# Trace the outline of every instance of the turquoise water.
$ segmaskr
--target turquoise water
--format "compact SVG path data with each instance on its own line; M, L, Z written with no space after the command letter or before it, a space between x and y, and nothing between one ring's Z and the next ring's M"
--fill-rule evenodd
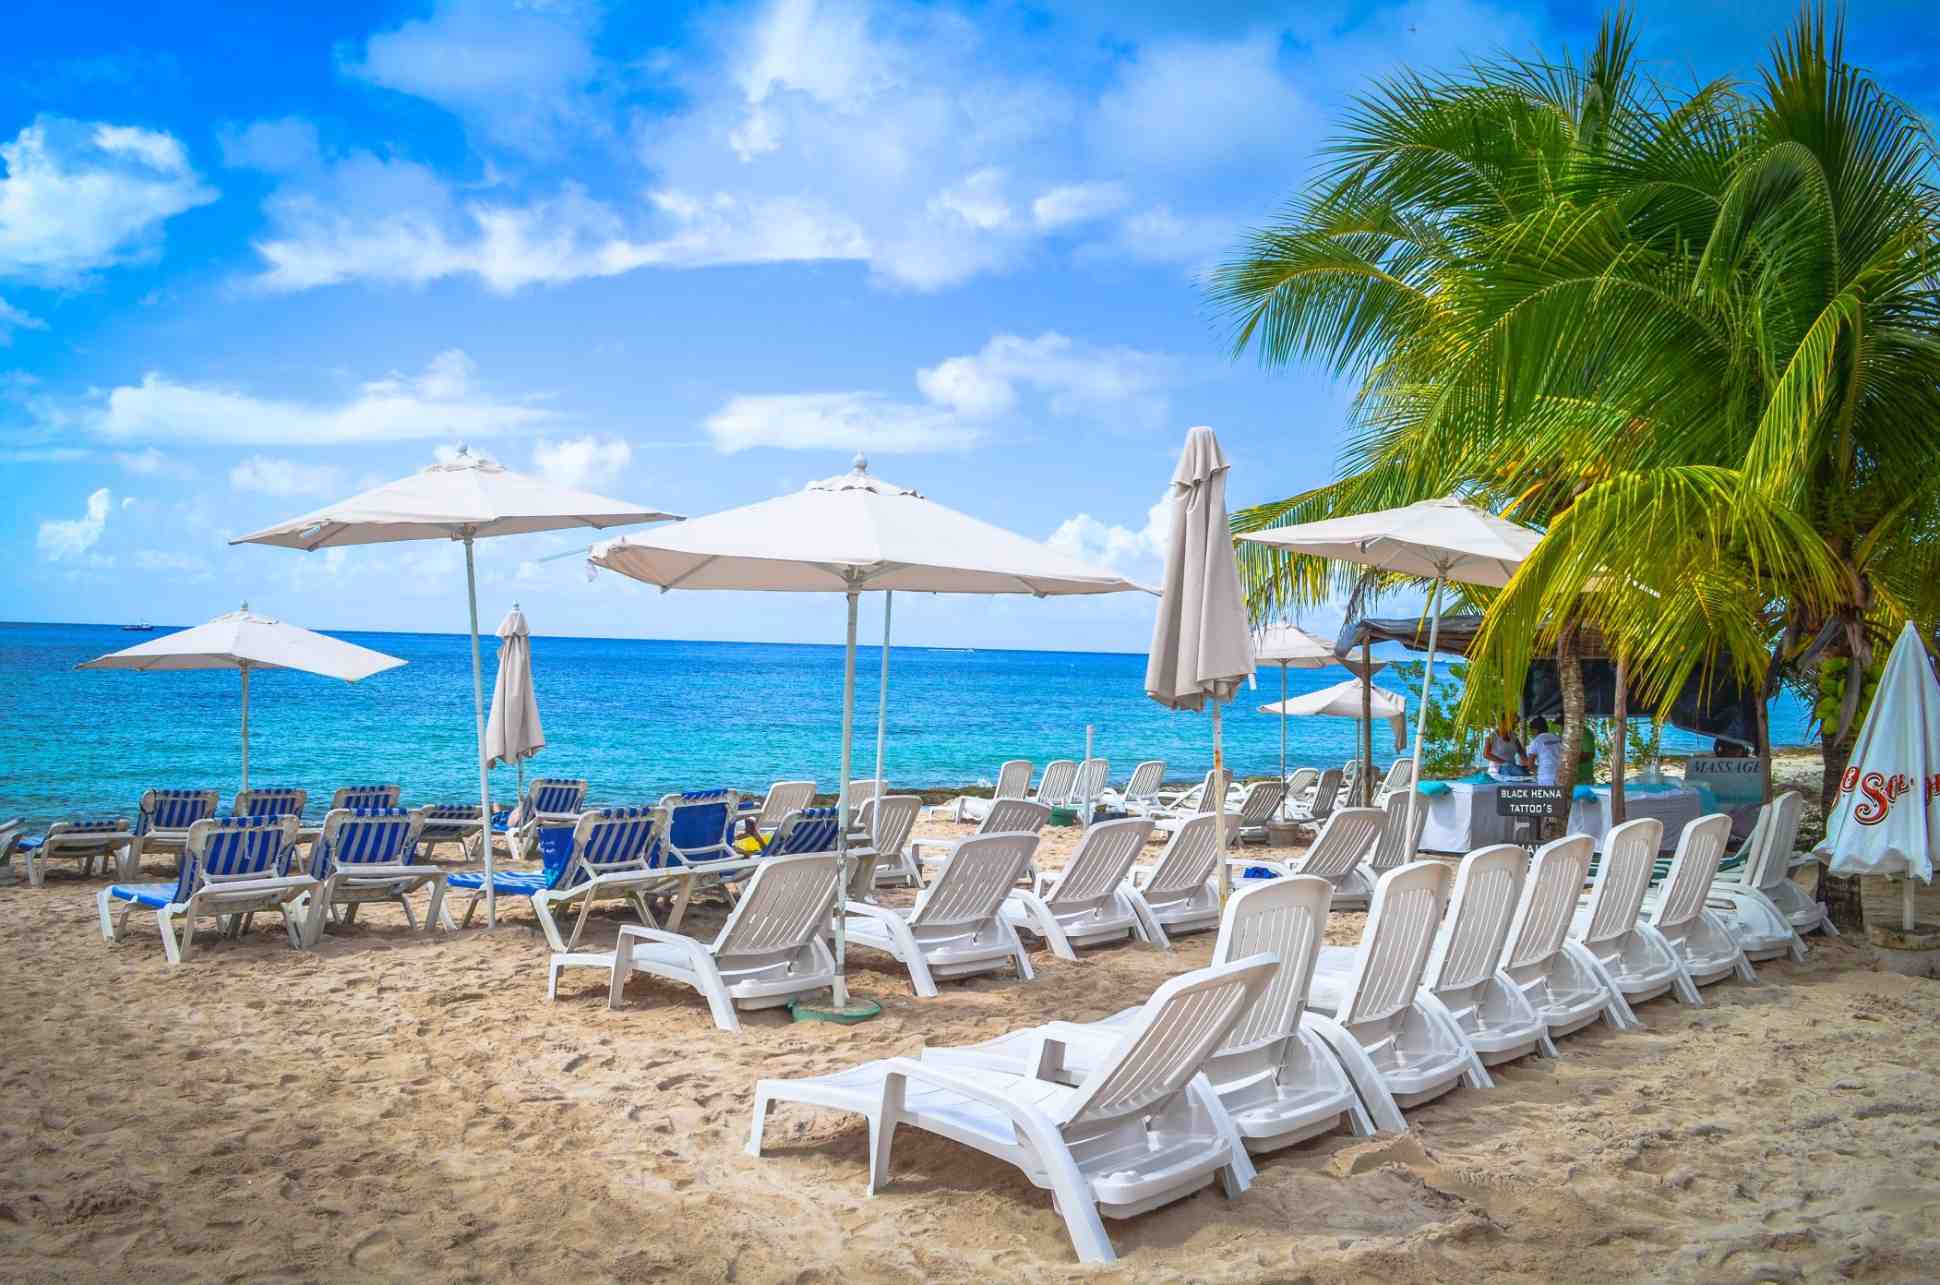
M832 791L838 775L842 649L832 646L541 637L533 639L535 687L549 743L528 773L589 778L595 802L651 801L667 790L722 785L758 790L781 778L813 778ZM150 638L110 626L0 624L0 815L45 820L71 813L130 813L142 789L158 786L236 788L239 684L233 671L133 673L73 670L76 663ZM1140 758L1162 757L1176 780L1203 773L1211 765L1207 717L1164 710L1143 696L1144 655L897 647L891 653L887 775L895 787L930 788L989 782L1004 758L1081 757L1087 721L1120 784ZM258 672L252 679L251 777L258 785L300 785L310 790L313 814L340 784L399 781L407 802L461 801L476 793L468 638L460 635L351 632L338 636L410 662L354 685L290 671ZM1224 738L1230 763L1242 774L1272 771L1279 759L1279 720L1255 708L1279 697L1279 673L1271 670L1227 709ZM1290 763L1340 762L1354 753L1354 724L1346 719L1290 719ZM856 775L867 776L873 762L878 648L859 650ZM1774 714L1775 740L1803 740L1804 710L1792 701ZM1294 694L1338 683L1342 670L1290 672ZM516 790L512 768L493 770L493 797L508 800ZM1386 725L1376 725L1376 759L1384 764L1394 756ZM495 671L496 639L483 641L487 700ZM1668 733L1667 749L1698 749L1696 739Z

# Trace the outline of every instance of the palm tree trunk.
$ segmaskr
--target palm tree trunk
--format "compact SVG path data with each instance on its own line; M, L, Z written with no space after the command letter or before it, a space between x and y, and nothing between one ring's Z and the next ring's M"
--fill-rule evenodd
M1585 692L1581 667L1577 656L1575 626L1567 627L1558 642L1557 653L1558 676L1563 702L1563 744L1556 783L1563 788L1556 815L1559 831L1567 826L1574 780L1580 755L1582 731L1585 724Z
M1615 729L1611 751L1611 821L1613 825L1622 823L1627 819L1625 789L1625 759L1627 747L1627 680L1623 657L1620 652L1615 658L1613 709Z

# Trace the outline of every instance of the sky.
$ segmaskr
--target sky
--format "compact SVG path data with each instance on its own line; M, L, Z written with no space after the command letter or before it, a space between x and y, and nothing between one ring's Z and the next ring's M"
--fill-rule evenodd
M191 624L239 603L315 628L462 631L466 616L459 549L431 541L304 554L227 540L419 468L463 445L523 472L689 516L746 504L846 470L859 450L878 476L1150 583L1160 573L1166 484L1188 426L1211 424L1231 458L1231 504L1284 497L1334 476L1352 390L1318 369L1267 370L1238 357L1202 290L1206 272L1301 188L1332 128L1372 79L1405 68L1449 71L1495 54L1580 54L1593 38L1598 8L1464 0L1358 3L889 4L834 0L695 6L555 0L175 6L15 2L0 56L0 458L10 502L0 509L6 619ZM481 542L479 608L488 627L516 600L540 634L839 642L843 613L833 597L659 592L585 567L569 532ZM897 641L935 645L1142 651L1150 637L1151 598L1065 600L920 598L897 602ZM1754 73L1791 4L1652 1L1635 6L1646 60L1668 82ZM1852 6L1851 54L1927 114L1940 106L1940 9L1890 1Z

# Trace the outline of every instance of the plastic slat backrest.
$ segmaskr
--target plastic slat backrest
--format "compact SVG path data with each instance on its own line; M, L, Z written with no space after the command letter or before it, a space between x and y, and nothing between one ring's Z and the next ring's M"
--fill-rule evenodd
M1129 801L1140 801L1153 799L1163 782L1165 764L1163 760L1146 760L1138 763L1134 768L1123 792L1123 797Z
M583 808L589 782L582 779L542 778L532 782L527 790L531 806L527 809L528 819L532 814L555 815L577 815Z
M1383 810L1367 807L1349 807L1336 810L1328 816L1313 844L1300 864L1299 873L1315 875L1333 880L1344 877L1373 852L1385 820Z
M1198 788L1199 792L1198 810L1209 812L1228 796L1233 779L1233 773L1228 769L1222 769L1219 775L1221 779L1216 784L1214 772L1209 769Z
M1764 836L1765 847L1760 854L1763 860L1759 876L1754 882L1747 876L1751 886L1761 889L1775 888L1789 879L1789 865L1803 817L1804 800L1798 792L1788 790L1777 796L1772 803L1771 822Z
M1397 760L1391 765L1381 787L1391 792L1405 790L1412 784L1413 770L1413 763L1411 758L1403 758Z
M1083 1081L1059 1122L1065 1127L1110 1123L1160 1107L1179 1093L1225 1038L1279 961L1272 955L1254 955L1229 964L1217 965L1168 981L1154 993L1127 1034L1092 1074Z
M157 830L186 829L198 821L213 816L219 804L219 793L214 790L180 789L152 789L145 792L140 801L135 833L144 834Z
M1315 818L1325 817L1333 811L1342 794L1343 774L1342 769L1330 768L1321 773L1311 801L1310 815Z
M1730 817L1720 812L1693 819L1683 827L1670 871L1661 889L1652 924L1660 930L1680 929L1698 918L1703 909L1729 837Z
M907 845L922 807L920 795L888 795L872 800L860 824L871 837L871 845L887 858L901 853Z
M978 834L1025 832L1038 833L1047 822L1051 811L1049 806L1029 799L1012 798L995 800L978 829Z
M714 944L714 953L721 957L764 955L801 948L826 920L832 903L837 873L834 856L813 854L778 858L759 865L749 887L728 918Z
M1294 1032L1305 1004L1330 907L1333 886L1323 879L1293 876L1245 887L1228 901L1212 956L1214 965L1266 952L1277 956L1281 962L1253 1003L1231 1029L1220 1052L1238 1053L1283 1039Z
M297 787L263 787L239 792L233 804L233 813L238 816L269 817L287 815L300 817L307 802L307 790Z
M1422 800L1413 810L1412 832L1408 831L1409 793L1391 793L1382 805L1384 820L1379 840L1370 866L1378 874L1398 867L1414 859L1419 850L1420 841L1427 819L1427 800Z
M1102 757L1093 757L1082 761L1072 795L1074 801L1094 800L1105 790L1109 780L1109 761Z
M657 807L639 806L608 808L583 813L575 823L571 856L559 883L566 888L599 874L648 868L648 857L653 845L658 815Z
M1633 930L1653 871L1656 855L1661 845L1663 823L1655 818L1641 818L1613 827L1605 837L1604 848L1589 904L1589 919L1580 940L1593 950L1607 943L1620 941Z
M363 810L398 807L401 796L401 786L397 784L375 784L342 787L335 791L329 810Z
M1153 828L1151 820L1135 817L1096 824L1086 830L1047 901L1056 908L1077 908L1101 903L1115 893L1147 841Z
M1589 835L1573 834L1551 841L1537 850L1524 881L1524 888L1502 957L1502 967L1508 971L1546 965L1560 950L1568 932L1588 870L1593 844Z
M1445 904L1450 877L1449 866L1436 860L1412 863L1383 875L1376 886L1353 974L1338 1019L1346 1026L1383 1021L1413 1004Z
M763 850L762 856L782 856L836 851L839 834L839 808L838 807L800 808L784 817L768 847Z
M849 806L853 809L859 809L862 804L883 794L887 788L885 779L880 778L851 779L849 787Z
M993 797L998 799L1027 797L1031 778L1034 772L1034 765L1030 760L1014 759L1003 762L1000 766Z
M1254 827L1264 825L1280 807L1285 795L1285 784L1277 779L1255 783L1249 787L1241 805L1238 820L1241 826Z
M1146 897L1175 895L1203 887L1216 871L1217 854L1216 813L1199 813L1185 820L1168 842L1144 889ZM1228 833L1237 828L1238 819L1228 814Z
M1297 797L1303 792L1317 785L1321 775L1319 770L1311 767L1301 767L1295 769L1288 777L1287 789L1289 797Z
M683 852L705 852L722 847L727 843L738 801L736 791L721 789L682 792L664 796L658 804L664 816L664 830L656 838ZM719 858L718 851L713 858L703 856L702 860Z
M422 813L395 808L333 809L325 816L321 834L311 847L309 872L319 880L328 877L333 867L405 863L423 825Z
M197 888L204 885L281 876L293 847L296 824L294 816L270 817L204 818L191 825L183 854L174 901L184 903Z
M768 790L756 819L757 828L777 827L789 813L810 807L817 785L813 780L775 781Z
M1045 804L1060 805L1069 802L1075 784L1079 766L1075 761L1060 759L1047 763L1035 797Z
M1427 970L1427 985L1436 991L1469 989L1496 973L1509 931L1519 905L1526 864L1525 850L1514 844L1497 844L1478 849L1461 860L1450 901L1446 931L1438 939Z
M1037 851L1038 835L1027 833L1004 833L970 837L959 845L939 876L921 896L908 922L912 928L978 925L989 922Z

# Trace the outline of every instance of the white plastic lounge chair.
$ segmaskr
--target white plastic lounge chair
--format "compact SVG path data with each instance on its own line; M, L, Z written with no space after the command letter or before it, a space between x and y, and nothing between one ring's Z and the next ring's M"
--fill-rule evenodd
M757 871L759 861L776 857L837 852L839 833L839 806L801 808L787 815L758 852L726 869L707 872L709 882L716 880L729 890L731 897ZM863 881L872 878L875 867L875 853L857 846L850 850L850 890L864 886ZM694 879L680 879L672 907L664 926L678 932L691 898Z
M55 858L79 859L82 877L92 877L97 857L105 875L112 859L119 878L132 878L128 856L133 840L133 832L127 819L112 819L61 821L53 822L41 836L18 835L13 842L13 854L19 856L31 888L44 888L48 861Z
M142 857L146 851L181 851L185 846L189 829L196 821L215 816L221 798L217 790L181 789L149 789L140 797L133 832L138 841L130 845L124 880L131 880L138 874Z
M1736 974L1742 981L1756 981L1755 972L1723 918L1705 905L1728 840L1732 821L1727 814L1715 813L1694 819L1683 828L1669 874L1662 885L1646 897L1643 910L1648 922L1640 926L1640 931L1657 937L1678 962L1685 983L1678 986L1681 998L1695 999L1697 989Z
M1646 817L1622 823L1608 831L1590 896L1573 917L1568 948L1576 951L1631 1007L1678 987L1686 1002L1697 1001L1695 988L1683 977L1677 958L1656 934L1639 933L1640 913L1662 837L1662 821Z
M392 808L400 806L401 786L397 784L374 784L341 787L335 791L328 811Z
M427 860L434 855L438 844L455 842L461 846L461 858L466 858L481 832L479 804L475 803L440 803L427 805L420 809L424 819L418 837L419 855Z
M1301 859L1284 863L1256 858L1245 858L1242 863L1249 867L1263 867L1277 875L1302 874L1326 878L1334 887L1333 908L1358 909L1368 905L1373 886L1362 868L1378 848L1387 815L1380 809L1350 807L1334 810L1320 828L1320 832Z
M1267 825L1281 809L1285 795L1285 784L1277 778L1253 783L1249 786L1238 810L1236 827L1228 831L1229 841L1235 844L1252 843L1265 843L1267 839Z
M1384 805L1389 797L1397 793L1405 794L1413 783L1413 764L1411 758L1401 758L1392 763L1381 783L1373 801L1376 806Z
M1035 802L1054 807L1070 805L1080 765L1074 760L1058 759L1047 764L1036 791L1032 797Z
M1383 873L1417 859L1427 818L1426 799L1414 809L1412 832L1408 828L1409 798L1406 792L1390 794L1380 806L1385 817L1377 845L1361 871L1369 890Z
M231 815L255 817L295 816L301 825L302 812L307 803L307 790L297 787L261 787L239 791L232 802Z
M1715 878L1709 893L1709 905L1720 912L1750 961L1769 959L1789 953L1794 960L1803 961L1807 952L1801 935L1816 929L1836 937L1837 932L1822 907L1790 878L1791 858L1803 812L1803 798L1795 791L1785 791L1761 808L1757 825L1745 845L1745 860L1738 870Z
M1359 946L1321 948L1310 993L1310 1008L1335 1018L1338 1028L1319 1031L1341 1059L1376 1124L1384 1132L1405 1129L1398 1110L1440 1097L1465 1080L1474 1088L1493 1086L1478 1056L1442 1006L1423 1002L1420 985L1446 902L1451 875L1446 863L1422 860L1389 872L1377 884Z
M1460 862L1448 910L1423 975L1423 1003L1440 1006L1460 1030L1485 1066L1513 1060L1540 1049L1547 1057L1557 1055L1545 1022L1521 986L1501 970L1503 952L1520 905L1527 855L1518 844L1497 844L1472 851Z
M812 780L791 780L772 783L758 808L751 813L743 806L740 821L751 827L754 837L766 840L789 814L811 806L816 790L816 782Z
M647 926L657 925L646 896L666 881L654 858L659 840L660 809L637 806L593 810L581 814L574 822L570 851L563 862L534 871L494 871L492 884L498 896L528 898L551 950L567 952L576 945L595 901L625 899ZM484 872L463 872L448 876L449 890L473 892L459 924L453 924L447 907L444 916L445 927L468 926L486 891ZM580 910L568 934L562 934L556 916L575 905Z
M1110 770L1108 758L1093 757L1082 760L1072 791L1071 800L1073 805L1082 807L1087 801L1095 804L1102 799L1108 787Z
M851 888L852 900L872 900L875 887L896 885L921 887L921 867L910 850L911 833L922 809L921 798L915 795L889 795L866 802L858 815L858 828L867 838L867 850L850 852L851 862L866 861L869 868L866 874L852 872Z
M1543 1021L1552 1040L1586 1026L1601 1016L1614 1028L1622 1031L1638 1025L1622 997L1587 960L1580 948L1570 949L1567 936L1587 874L1594 844L1589 835L1573 834L1549 842L1537 850L1529 866L1501 960L1501 974L1522 991Z
M1010 798L992 801L993 806L978 826L977 835L1024 832L1038 835L1049 819L1051 808L1032 799ZM955 838L911 840L907 850L920 868L933 866L946 860L963 839ZM1036 875L1027 866L1027 873L1033 881Z
M821 938L835 889L836 861L832 855L813 854L764 859L716 939L710 943L652 927L623 926L615 951L553 954L548 967L548 998L555 997L559 972L566 967L591 966L610 970L608 1008L619 1009L626 979L636 971L692 986L705 997L716 1025L724 1031L739 1032L738 1010L777 1006L834 985L834 960Z
M271 817L205 818L190 826L174 882L114 884L98 893L97 902L103 938L114 943L124 939L127 918L137 907L155 910L168 963L179 964L191 948L198 920L229 918L228 930L239 935L248 916L257 911L279 910L292 948L303 948L307 897L318 889L318 881L307 874L287 874L298 824L293 816Z
M1216 787L1213 774L1210 769L1199 783L1184 791L1161 792L1158 797L1158 806L1151 812L1155 817L1186 816L1203 811L1210 812L1214 805L1207 800L1225 799L1230 793L1233 785L1233 774L1229 769L1222 772L1223 788Z
M1130 814L1145 814L1158 806L1158 794L1163 781L1165 764L1162 759L1139 761L1122 790L1105 790L1104 802Z
M1318 826L1326 820L1343 798L1341 769L1329 768L1321 773L1310 798L1303 804L1293 806L1290 815L1294 821L1311 826Z
M1134 869L1124 893L1145 920L1148 936L1156 946L1169 947L1169 935L1212 928L1221 921L1216 879L1218 854L1214 813L1200 813L1179 823L1156 864L1145 870ZM1238 821L1231 813L1226 818L1229 831Z
M851 900L846 927L848 946L884 951L908 967L916 994L925 998L938 995L935 979L964 977L1013 965L1022 981L1034 977L1026 952L1012 925L998 911L1036 851L1038 835L1027 833L1000 833L973 837L960 844L928 888L920 893L913 909L899 910Z
M1317 1032L1332 1020L1302 1012L1328 913L1331 886L1318 879L1295 877L1243 888L1229 900L1210 962L1216 966L1237 958L1271 953L1281 961L1274 977L1206 1065L1205 1073L1251 1154L1279 1149L1346 1125L1358 1135L1373 1133L1373 1124L1339 1062ZM1065 1044L1067 1066L1087 1067L1109 1051L1142 1011L1135 1007L1091 1023L1058 1022L965 1048L925 1049L924 1060L946 1066L987 1067L1021 1073L1046 1038Z
M1076 963L1076 948L1132 935L1147 941L1153 940L1136 904L1125 893L1123 886L1130 869L1150 835L1153 822L1144 818L1128 818L1095 824L1086 830L1064 870L1039 875L1031 891L1012 890L1002 910L1010 924L1044 938L1057 956Z
M1252 1172L1231 1122L1200 1070L1259 997L1279 963L1272 955L1257 955L1174 978L1160 987L1092 1071L1081 1074L1063 1068L1064 1046L1047 1039L1022 1074L899 1058L868 1063L845 1072L803 1080L758 1080L748 1151L759 1157L767 1111L778 1100L862 1113L870 1123L870 1196L886 1185L897 1126L908 1125L936 1133L1017 1167L1036 1185L1051 1190L1080 1260L1090 1264L1116 1261L1102 1217L1127 1218L1188 1196L1218 1177L1228 1197L1239 1196Z
M1312 767L1298 767L1287 776L1287 790L1283 805L1283 816L1291 817L1295 806L1305 806L1319 781L1321 771Z
M328 919L347 925L354 923L359 906L370 902L393 901L402 909L408 928L420 928L408 897L420 888L431 888L423 932L442 922L446 874L442 868L411 861L423 822L422 812L391 808L355 809L332 809L309 851L309 872L322 885L311 905L305 940L312 946L320 940Z
M981 821L987 813L994 800L1009 798L1028 798L1034 766L1031 760L1013 759L1001 763L991 798L960 796L948 805L938 805L925 811L933 813L947 806L951 812L951 819L958 821Z
M1359 759L1347 760L1342 767L1340 785L1340 800L1345 803L1353 803L1357 797L1355 787L1359 777Z
M851 779L849 794L849 805L852 810L859 810L863 804L887 792L888 787L886 781L881 778Z

